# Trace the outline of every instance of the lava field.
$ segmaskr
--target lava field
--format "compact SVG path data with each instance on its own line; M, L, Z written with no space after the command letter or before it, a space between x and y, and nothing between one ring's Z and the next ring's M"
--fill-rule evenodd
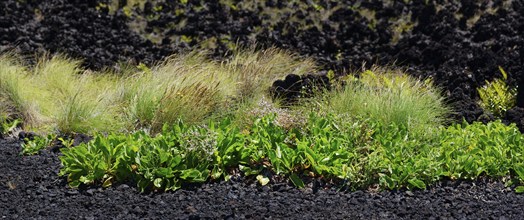
M412 76L430 78L441 88L454 112L452 119L487 122L497 119L479 106L477 88L496 78L501 78L499 66L508 72L508 85L524 90L524 0L473 1L387 1L383 0L355 1L320 0L308 5L279 0L251 1L231 0L229 5L216 1L195 0L181 1L156 1L141 6L112 9L110 1L52 0L1 0L0 5L0 52L14 52L30 58L46 53L63 53L82 60L85 67L93 70L110 69L117 71L125 63L140 64L153 64L174 53L200 48L212 51L211 56L217 59L226 56L235 45L282 48L316 59L325 71L350 72L374 65L401 67ZM405 190L378 192L367 191L347 192L311 187L297 189L285 184L274 184L262 187L241 179L218 183L208 183L170 193L139 194L133 187L121 185L106 189L93 188L74 190L67 187L65 179L57 176L60 166L56 153L47 151L35 156L20 156L19 142L10 140L0 140L0 219L169 219L173 218L194 219L206 218L243 219L289 218L322 219L388 219L489 218L518 219L524 217L524 196L514 192L500 183L487 180L465 181L443 181L426 190L412 191ZM516 107L507 111L502 120L507 123L515 123L524 132L524 92L519 92ZM119 4L126 4L127 0L119 0Z

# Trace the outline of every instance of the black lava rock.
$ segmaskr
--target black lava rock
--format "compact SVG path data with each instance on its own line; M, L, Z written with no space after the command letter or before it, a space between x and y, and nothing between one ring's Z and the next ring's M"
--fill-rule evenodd
M323 75L308 74L301 76L294 74L288 74L284 80L279 80L275 81L270 89L271 94L274 99L280 99L287 103L291 104L295 102L300 98L307 98L311 97L316 93L332 89L331 88L331 84L327 76Z
M504 120L507 124L511 123L515 123L519 129L520 131L524 133L524 108L520 107L515 107L513 108L508 110L505 115Z
M30 140L34 140L35 137L38 136L36 133L32 132L20 131L18 135L18 139L21 141Z

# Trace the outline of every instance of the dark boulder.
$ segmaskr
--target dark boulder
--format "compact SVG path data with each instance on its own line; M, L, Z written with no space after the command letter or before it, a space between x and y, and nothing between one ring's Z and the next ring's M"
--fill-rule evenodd
M288 74L284 80L279 80L275 81L270 89L271 94L273 99L282 99L284 105L293 104L301 98L309 98L319 92L331 89L331 84L328 77L326 75L312 74L308 74L301 76L294 74Z
M20 141L33 140L34 140L34 138L38 136L36 133L32 132L21 131L20 133L19 131L18 137Z
M521 132L524 132L524 108L520 107L515 107L513 108L508 110L505 115L504 120L504 121L506 124L515 123Z

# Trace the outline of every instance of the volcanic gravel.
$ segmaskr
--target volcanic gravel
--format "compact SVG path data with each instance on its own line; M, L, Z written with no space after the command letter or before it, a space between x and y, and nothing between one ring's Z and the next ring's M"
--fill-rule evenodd
M498 67L504 68L509 75L508 84L524 89L524 0L494 1L417 1L355 1L321 0L307 6L290 5L284 0L253 1L258 3L253 6L246 6L248 1L233 0L236 9L216 1L190 0L185 5L178 1L158 1L146 4L143 9L133 8L131 19L123 9L111 12L101 4L109 1L59 0L1 0L0 5L0 52L14 51L29 58L47 52L53 53L60 52L83 60L84 67L96 70L108 68L118 71L119 65L144 63L149 64L160 60L173 53L199 47L210 48L216 58L227 54L231 43L249 45L255 42L261 47L275 46L316 58L325 69L354 70L364 66L393 64L406 69L409 74L419 77L432 77L456 112L451 119L486 122L496 119L479 108L477 88L484 85L485 81L501 77ZM55 153L43 151L41 155L25 157L19 156L19 143L0 140L0 218L13 219L44 218L60 219L137 218L354 218L497 218L522 219L524 198L499 184L487 181L465 182L444 181L425 191L391 191L376 193L361 191L351 193L337 192L331 189L311 189L299 190L284 184L274 184L268 187L261 187L242 180L209 184L168 193L140 195L133 186L122 185L107 189L90 188L78 191L68 188L64 179L57 176L60 164ZM322 82L326 87L325 77L303 77L290 75L284 79L275 82L272 91L288 97L292 102L297 96L297 80L304 84L299 87L311 88L309 82ZM524 91L518 96L518 107L509 110L503 118L506 123L514 122L524 132ZM400 20L409 28L398 37L393 30ZM362 13L350 9L358 4ZM267 13L267 9L278 11L277 15ZM145 36L154 36L155 40L148 40ZM149 19L140 20L136 16Z
M308 188L300 190L286 184L270 184L264 187L238 180L229 182L211 183L172 192L140 194L134 186L120 185L108 189L92 188L79 190L67 188L65 178L58 177L60 163L56 154L45 151L35 156L20 156L20 144L16 141L0 140L0 219L7 219L192 219L208 218L215 219L265 219L269 218L290 219L435 219L440 218L475 219L484 218L519 219L524 216L524 195L516 194L502 184L487 181L465 182L444 181L424 191L395 191L373 192L368 191L338 192L333 189L316 189Z

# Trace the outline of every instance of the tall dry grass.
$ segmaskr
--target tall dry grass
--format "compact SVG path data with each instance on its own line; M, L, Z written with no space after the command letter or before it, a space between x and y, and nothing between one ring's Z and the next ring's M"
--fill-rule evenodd
M235 51L229 58L221 62L209 59L205 52L194 51L189 53L174 55L151 67L140 65L136 68L126 68L125 73L115 74L85 70L81 66L81 62L59 55L42 57L36 65L28 67L12 56L4 56L0 58L0 99L4 105L9 106L23 117L26 127L47 132L80 133L123 131L129 131L137 129L147 129L154 133L160 131L163 125L182 120L188 123L201 123L213 117L240 117L263 97L274 80L281 78L290 73L301 74L314 71L316 67L311 59L303 59L286 51L271 48L260 51L249 49Z

